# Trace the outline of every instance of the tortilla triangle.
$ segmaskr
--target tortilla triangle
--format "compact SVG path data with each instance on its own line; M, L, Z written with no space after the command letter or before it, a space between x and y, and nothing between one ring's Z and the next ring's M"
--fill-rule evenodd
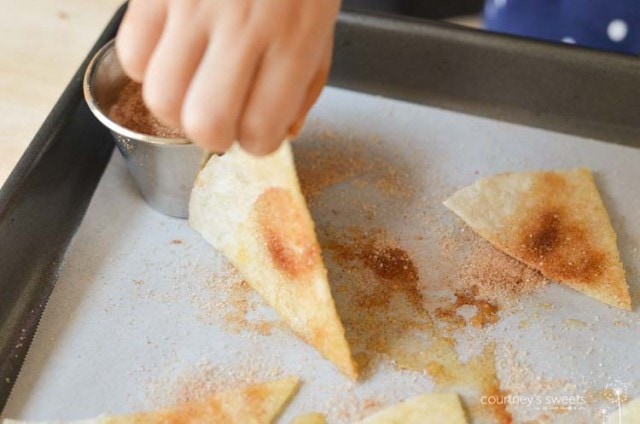
M359 424L389 424L393 423L412 424L435 423L462 424L467 423L466 415L463 409L457 394L453 393L432 393L411 398L399 403L386 408L370 416L359 422Z
M149 412L117 417L101 417L93 419L74 421L57 421L41 422L40 424L202 424L227 424L236 423L259 424L271 423L276 419L285 405L298 388L298 379L293 377L277 381L247 386L239 389L219 393L200 401L194 401L156 412ZM25 422L6 419L2 424L26 424Z
M254 157L235 145L224 156L213 156L197 178L190 200L190 224L215 248L222 252L245 279L298 335L336 365L339 370L354 379L358 376L332 296L320 250L316 237L313 222L300 189L290 145L286 141L277 151L265 157Z
M461 218L478 234L509 255L538 270L547 278L570 287L604 303L628 310L632 307L625 275L616 244L616 236L591 173L588 169L581 168L576 170L539 172L509 173L488 177L460 190L443 203Z

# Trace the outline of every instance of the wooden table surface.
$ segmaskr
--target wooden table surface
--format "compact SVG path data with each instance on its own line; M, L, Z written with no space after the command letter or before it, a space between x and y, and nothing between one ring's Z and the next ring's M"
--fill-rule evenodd
M0 0L0 28L4 29L0 42L0 186L4 183L11 171L104 27L123 0Z

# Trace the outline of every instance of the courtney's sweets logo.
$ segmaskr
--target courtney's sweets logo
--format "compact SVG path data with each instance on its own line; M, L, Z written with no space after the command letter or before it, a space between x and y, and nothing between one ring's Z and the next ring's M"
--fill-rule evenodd
M491 405L509 405L531 407L547 410L560 409L564 410L577 409L585 407L587 403L586 397L581 395L533 395L529 396L525 395L495 395L491 396L482 396L480 400L482 404Z
M621 383L618 381L611 384L608 384L606 388L603 392L605 402L604 406L600 409L604 423L606 417L609 416L611 421L608 422L616 422L622 424L622 404L626 403L629 399L627 388L631 385Z

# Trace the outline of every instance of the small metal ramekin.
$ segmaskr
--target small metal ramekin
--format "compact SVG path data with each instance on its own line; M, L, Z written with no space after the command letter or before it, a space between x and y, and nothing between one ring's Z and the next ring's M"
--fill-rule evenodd
M187 218L190 193L197 174L210 155L185 138L162 138L139 133L124 127L111 120L107 113L117 99L120 92L129 79L123 71L116 55L114 40L111 40L97 52L89 64L85 74L83 86L85 99L96 118L110 130L114 137L118 148L125 159L128 167L146 201L156 210L167 215L180 218Z

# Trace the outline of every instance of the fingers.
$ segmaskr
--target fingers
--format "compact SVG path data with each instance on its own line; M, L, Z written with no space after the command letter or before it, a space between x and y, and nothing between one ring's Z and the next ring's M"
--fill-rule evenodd
M193 7L197 2L181 1L172 3L170 13L166 23L164 31L151 58L144 78L143 95L146 105L160 119L170 124L180 125L181 108L191 80L204 54L208 41L209 35L206 26L196 24L199 19L197 7Z
M292 139L297 137L304 124L304 122L309 111L315 103L327 82L331 66L333 50L333 32L328 38L320 64L319 68L311 82L304 101L293 124L289 128L287 137Z
M266 45L259 33L255 32L238 37L238 33L243 34L237 27L243 24L241 19L228 19L226 25L215 30L207 51L187 93L181 116L184 129L189 137L209 151L220 152L227 150L237 137L237 125Z
M286 135L289 126L293 121L304 99L304 90L307 86L313 72L311 67L306 63L302 63L291 56L279 58L275 55L266 57L262 63L261 69L246 105L239 127L239 142L246 151L258 155L264 155L276 150Z
M138 81L143 80L143 96L146 104L153 114L169 124L181 125L190 139L211 151L224 152L236 139L249 152L260 155L274 151L287 134L297 134L307 113L319 95L327 79L331 59L333 26L339 5L339 0L272 0L130 0L129 9L117 38L116 47L125 72Z
M162 34L167 14L166 0L157 0L153 1L143 0L131 0L124 18L117 35L116 42L116 50L118 58L126 74L132 79L138 82L142 82L149 60Z
M289 128L295 119L304 101L307 90L320 61L320 53L317 48L309 48L305 46L296 49L286 45L281 45L269 51L263 59L260 70L246 104L239 128L239 141L243 148L249 152L258 155L268 154L275 151L287 134Z

